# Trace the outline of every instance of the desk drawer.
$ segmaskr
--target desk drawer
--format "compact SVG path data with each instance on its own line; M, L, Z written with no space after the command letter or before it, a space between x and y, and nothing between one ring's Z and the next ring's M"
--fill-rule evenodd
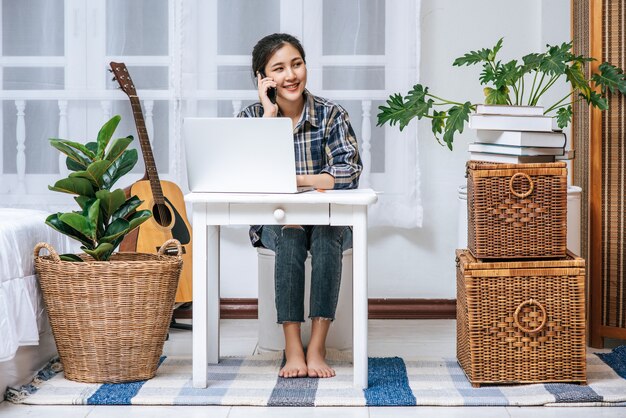
M232 203L229 208L230 220L230 224L252 224L256 225L273 224L299 224L303 225L324 224L329 224L330 220L329 211L329 204L324 203L310 204L238 204Z

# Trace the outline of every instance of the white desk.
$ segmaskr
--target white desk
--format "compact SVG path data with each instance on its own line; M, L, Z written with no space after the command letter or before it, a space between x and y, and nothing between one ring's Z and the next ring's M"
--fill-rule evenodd
M219 258L220 225L247 225L286 224L319 225L348 225L353 227L353 350L354 386L366 389L368 376L367 337L368 302L367 287L367 205L376 202L378 196L370 189L336 190L322 192L309 192L298 194L189 193L184 199L192 204L193 221L193 387L207 388L208 363L214 364L219 362L220 277Z

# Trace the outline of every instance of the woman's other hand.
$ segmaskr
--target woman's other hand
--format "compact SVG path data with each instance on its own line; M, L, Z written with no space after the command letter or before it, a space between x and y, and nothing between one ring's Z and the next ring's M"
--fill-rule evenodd
M258 92L259 98L264 109L263 117L276 117L278 113L278 104L272 103L267 94L268 89L272 88L276 88L277 84L274 80L268 77L263 78L261 73L257 73L258 88Z

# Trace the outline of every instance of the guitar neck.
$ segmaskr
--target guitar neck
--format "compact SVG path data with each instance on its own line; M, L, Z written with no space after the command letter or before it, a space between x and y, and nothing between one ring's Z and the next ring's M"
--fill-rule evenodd
M141 148L146 168L146 172L145 177L149 180L151 187L153 196L155 203L160 204L164 202L163 194L153 154L146 127L140 102L137 96L129 96L138 134Z

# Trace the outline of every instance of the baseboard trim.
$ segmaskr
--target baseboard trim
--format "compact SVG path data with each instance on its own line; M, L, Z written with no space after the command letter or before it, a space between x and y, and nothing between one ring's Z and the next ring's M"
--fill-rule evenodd
M374 298L369 300L368 319L456 319L456 300L452 299L418 299ZM222 298L220 305L220 312L221 318L228 319L256 319L258 316L258 300L255 298ZM191 310L181 312L175 311L175 318L191 318Z

